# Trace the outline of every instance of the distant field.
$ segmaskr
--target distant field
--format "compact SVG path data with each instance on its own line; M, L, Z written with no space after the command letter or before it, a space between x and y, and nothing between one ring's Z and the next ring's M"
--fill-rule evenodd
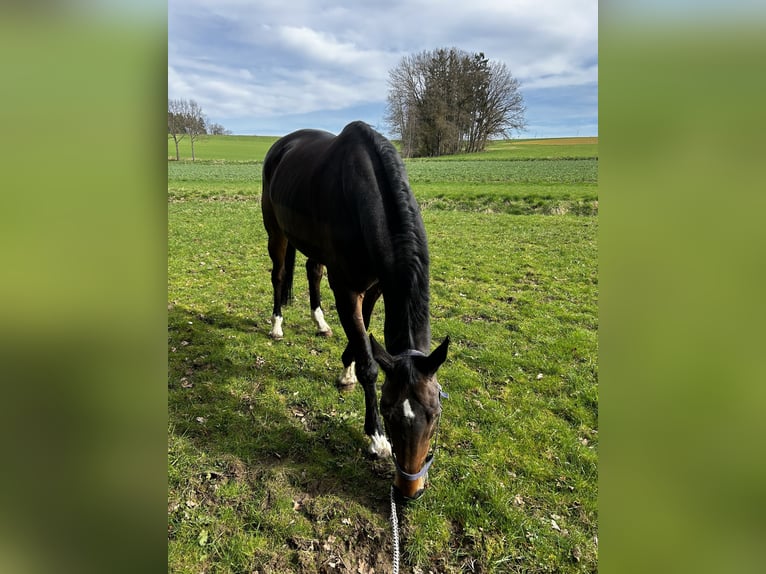
M432 159L432 161L453 161L468 158L472 161L499 159L543 159L566 158L597 158L598 138L571 138L524 140L506 140L491 142L483 153L475 154L447 156ZM236 162L262 161L269 148L278 138L277 136L202 136L195 143L195 151L196 159L202 161L218 160ZM191 147L187 136L179 144L180 157L182 161L191 159ZM173 141L168 139L168 159L175 159L175 146Z
M514 144L525 145L567 145L565 146L584 144L598 144L598 136L593 137L579 137L557 138L535 139L527 139L511 140Z
M223 160L233 162L245 162L262 161L267 151L278 138L274 136L233 136L201 136L195 143L195 156L197 160L207 161L214 160ZM178 143L181 160L191 160L191 147L189 139L186 137ZM174 141L168 138L168 159L175 159L176 155Z
M557 214L570 213L589 215L597 214L598 143L580 143L594 138L568 138L572 143L565 145L559 140L534 140L494 142L485 153L435 158L406 159L405 163L414 193L421 204L434 209L451 209L526 214ZM170 200L254 197L260 196L262 160L275 137L245 136L212 136L197 143L197 154L200 161L168 161L168 194Z
M412 188L421 207L431 254L431 311L434 345L449 334L453 344L438 377L447 393L430 485L422 499L400 509L402 572L584 574L598 571L598 217L598 143L580 138L567 144L555 139L496 142L483 154L450 158L405 160ZM271 307L270 263L260 209L262 159L274 139L219 135L197 145L200 162L168 161L168 571L175 573L391 573L392 543L388 494L394 470L391 460L369 460L363 431L364 397L360 387L342 394L333 385L345 344L329 286L322 281L325 314L336 334L330 338L316 337L309 313L303 255L297 260L293 306L285 307L285 340L272 342L268 336ZM379 303L369 329L382 338L385 304Z
M484 160L541 159L594 159L598 157L598 138L582 138L541 139L531 140L506 140L490 142L485 151L477 154L446 156L437 159L444 161L459 160L467 157L473 160Z

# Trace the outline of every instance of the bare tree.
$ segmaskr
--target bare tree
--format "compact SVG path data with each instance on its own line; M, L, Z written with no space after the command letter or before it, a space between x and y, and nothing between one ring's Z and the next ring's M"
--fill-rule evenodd
M179 143L185 136L188 136L191 144L192 158L193 162L195 159L195 152L194 143L200 136L207 133L206 125L207 121L200 106L195 100L173 99L168 99L168 135L174 140L176 148L176 160L180 160Z
M206 125L206 120L198 103L194 100L189 100L188 105L188 110L184 129L190 140L191 145L192 161L195 161L195 151L194 144L200 135L204 135L207 134Z
M231 130L226 129L220 124L216 123L212 123L208 125L208 130L209 134L214 135L230 135L232 134Z
M168 99L168 137L174 140L176 151L176 161L180 160L179 143L185 136L185 121L187 109L187 101L179 99Z
M387 112L385 120L392 132L398 136L402 143L402 154L406 157L410 157L416 154L417 143L420 130L418 110L422 107L425 96L427 62L427 51L416 55L405 56L397 67L389 71L389 83L391 87L387 99Z
M476 122L478 131L477 140L485 143L490 137L501 135L508 138L513 130L522 131L526 125L524 115L526 109L524 105L519 83L510 73L504 63L492 61L489 65L489 72L486 87L478 101Z
M431 156L483 150L490 138L500 135L508 137L512 130L521 130L525 127L523 99L518 82L510 73L505 65L499 62L490 62L483 53L471 54L454 48L441 49L404 57L398 66L389 72L389 90L386 120L391 131L401 139L403 156Z

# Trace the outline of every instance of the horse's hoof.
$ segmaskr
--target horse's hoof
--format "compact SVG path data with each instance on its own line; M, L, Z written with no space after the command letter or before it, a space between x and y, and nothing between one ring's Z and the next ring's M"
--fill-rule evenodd
M370 441L369 450L370 454L379 459L388 458L392 456L391 446L387 438L377 433L370 437L371 443Z
M332 331L330 327L325 320L323 312L321 308L322 307L318 307L312 311L312 317L316 325L317 329L317 334L325 337L329 337L332 335Z
M355 362L352 362L349 366L344 368L343 372L341 374L336 380L336 384L340 390L348 390L354 387L357 382L357 378L355 372Z
M350 391L355 388L356 381L347 382L342 378L340 377L336 379L336 385L339 391L344 392Z
M272 339L277 340L281 340L283 337L282 322L283 324L283 317L275 315L273 315L271 319L272 327L269 335Z

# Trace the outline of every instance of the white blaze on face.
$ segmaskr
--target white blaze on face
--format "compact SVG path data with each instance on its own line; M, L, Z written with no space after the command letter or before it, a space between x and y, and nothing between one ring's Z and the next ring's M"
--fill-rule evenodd
M414 419L415 415L412 409L410 404L409 399L405 399L404 403L403 404L403 414L405 418L410 419Z
M283 317L281 316L273 315L271 320L272 324L272 328L270 334L271 337L275 339L283 339L283 332L282 327Z

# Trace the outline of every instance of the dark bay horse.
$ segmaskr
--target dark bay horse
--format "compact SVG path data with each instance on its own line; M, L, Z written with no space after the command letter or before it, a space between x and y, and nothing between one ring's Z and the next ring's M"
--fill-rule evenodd
M441 390L436 378L436 371L446 359L449 337L430 354L431 336L429 309L429 253L424 225L399 154L387 139L362 122L352 122L338 136L319 130L298 130L278 140L270 149L264 160L262 206L264 224L268 234L268 251L273 264L271 276L274 293L271 337L283 338L281 306L289 300L296 249L306 255L313 315L319 329L324 321L318 296L318 285L325 265L341 323L349 342L341 357L346 378L353 369L364 390L366 409L364 431L371 438L370 452L381 457L392 453L379 419L376 385L379 364L387 376L381 392L381 413L391 441L397 470L395 485L406 498L415 498L423 492L426 471L433 459L427 454L441 411ZM384 347L367 334L371 312L381 294L385 302Z

